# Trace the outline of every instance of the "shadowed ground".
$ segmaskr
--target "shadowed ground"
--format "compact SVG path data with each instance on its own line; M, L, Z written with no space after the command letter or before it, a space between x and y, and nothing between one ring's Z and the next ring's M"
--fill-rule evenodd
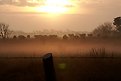
M121 81L121 76L120 78L121 72L121 53L120 55L121 49L120 51L121 45L120 40L111 39L100 40L102 39L97 39L69 40L62 40L58 39L56 40L0 40L0 81L44 81L44 74L43 70L42 58L41 57L45 54L49 52L53 53L54 58L54 62L57 79L57 81ZM95 48L97 49L104 48L104 50L100 50L96 51Z
M54 59L54 63L57 77L57 81L120 81L121 79L120 74L121 76L121 58L86 58L73 58L65 57L61 58L59 57L55 57ZM0 75L0 81L44 81L44 75L43 68L42 59L38 57L39 58L31 58L27 57L29 58L0 58L0 70L1 68Z

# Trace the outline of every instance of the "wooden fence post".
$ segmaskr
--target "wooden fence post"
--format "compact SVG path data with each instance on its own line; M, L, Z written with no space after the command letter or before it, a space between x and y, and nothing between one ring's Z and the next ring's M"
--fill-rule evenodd
M45 74L45 81L56 81L56 76L54 67L53 60L52 53L47 53L49 54L44 55L42 59L43 61L44 70Z

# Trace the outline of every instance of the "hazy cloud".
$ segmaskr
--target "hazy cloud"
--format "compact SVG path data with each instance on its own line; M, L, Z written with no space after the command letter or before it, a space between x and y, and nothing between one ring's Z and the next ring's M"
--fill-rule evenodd
M64 5L67 7L71 7L78 6L79 8L79 10L83 9L96 14L96 13L101 14L105 14L103 13L107 14L114 13L112 14L117 13L121 14L119 13L121 13L121 8L120 10L121 6L121 0L69 0L73 2L71 3L75 3L72 5ZM0 0L0 12L13 12L11 11L15 12L20 11L25 11L26 13L27 9L29 10L31 9L32 11L32 7L44 5L44 1L46 0ZM81 11L79 11L81 12L83 11Z
M41 1L37 0L0 0L0 4L3 5L7 5L5 4L10 5L23 6L36 6L44 3L43 2L42 0Z
M84 13L84 14L68 14L63 15L57 20L51 20L55 18L48 18L43 16L45 15L36 14L32 14L32 12L35 13L34 10L35 6L42 5L44 5L44 0L24 0L0 0L0 14L1 21L4 22L9 23L13 29L23 30L30 31L28 30L34 31L32 30L38 29L36 30L46 27L44 28L51 29L60 29L66 30L64 29L79 30L85 30L89 31L93 29L98 26L98 25L108 21L111 21L112 23L113 18L118 17L116 16L121 16L121 0L70 0L74 2L74 6L77 6L80 13ZM22 14L21 16L21 12L27 12L30 14ZM8 14L10 11L10 13L12 13L16 12L20 14ZM2 12L7 13L7 14L2 14L1 14ZM85 14L84 12L88 11ZM26 21L26 25L25 23Z

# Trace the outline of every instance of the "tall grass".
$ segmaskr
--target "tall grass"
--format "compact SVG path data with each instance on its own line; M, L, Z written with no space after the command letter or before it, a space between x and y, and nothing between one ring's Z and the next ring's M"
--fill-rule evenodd
M102 48L96 49L97 48L92 48L89 52L90 57L107 57L108 55L108 54L105 49L106 48Z

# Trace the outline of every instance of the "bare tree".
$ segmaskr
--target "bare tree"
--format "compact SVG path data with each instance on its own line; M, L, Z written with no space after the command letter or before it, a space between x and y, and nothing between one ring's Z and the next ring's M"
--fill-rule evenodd
M114 22L113 23L116 27L117 31L121 33L121 17L116 17L115 19L114 17Z
M113 27L112 23L108 22L105 23L100 25L96 28L93 30L93 35L95 36L97 36L100 37L98 36L105 37L111 36L114 30L114 25Z
M10 38L9 37L9 35L13 32L9 30L9 25L4 23L0 23L0 35L2 39Z

